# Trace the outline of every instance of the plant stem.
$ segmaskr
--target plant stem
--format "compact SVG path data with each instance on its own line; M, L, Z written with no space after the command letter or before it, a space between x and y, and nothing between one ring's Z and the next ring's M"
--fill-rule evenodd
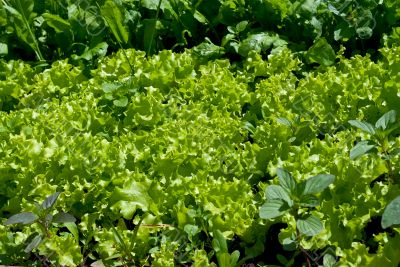
M159 0L157 8L155 22L153 30L151 36L149 44L147 56L148 55L149 57L151 49L153 40L156 30L159 14L160 9L162 1L163 0Z
M299 246L302 252L304 257L305 257L307 265L307 267L311 267L312 266L311 263L309 256L306 250L301 247L300 240L300 235L299 231L296 226L296 237L299 242Z

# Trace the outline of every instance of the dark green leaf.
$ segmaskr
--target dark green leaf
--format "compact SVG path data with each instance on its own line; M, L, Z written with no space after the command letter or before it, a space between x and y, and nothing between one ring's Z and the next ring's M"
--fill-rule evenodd
M60 194L60 192L57 192L53 194L45 199L45 200L42 204L42 208L44 209L48 209L52 207L56 201Z
M216 58L224 54L224 49L221 47L214 45L210 40L206 38L206 41L193 48L193 52L196 56L207 59Z
M322 231L323 229L323 225L319 218L316 217L312 215L310 215L302 219L297 220L297 227L300 233L307 236L312 236L316 235Z
M364 131L373 135L375 134L375 130L374 126L367 122L363 122L356 120L350 120L349 123L350 124L353 126L358 128Z
M236 26L236 32L239 33L245 30L248 24L248 21L243 21L239 22Z
M36 235L33 239L27 246L24 250L26 253L32 252L31 251L39 246L43 239L41 235Z
M299 205L303 207L315 207L319 205L320 203L317 197L316 197L312 195L305 195L301 197Z
M312 194L316 194L321 192L326 188L332 183L334 182L335 178L335 176L330 174L321 174L310 178L306 181L305 186L303 193L303 195Z
M372 149L375 148L375 145L368 145L369 141L362 141L358 143L357 144L350 152L350 159L354 160L363 155Z
M31 212L21 212L23 213L16 214L10 217L4 224L5 225L17 224L20 223L25 224L29 224L37 220L38 218L38 216Z
M396 198L388 204L383 213L381 222L382 228L386 229L387 228L393 225L397 225L400 224L400 196Z
M308 50L307 55L308 60L312 63L315 62L321 64L319 65L328 66L334 64L336 57L335 53L333 49L329 43L327 42L325 38L321 38L316 42L315 42L313 46Z
M293 202L287 190L286 190L282 187L278 185L271 185L266 188L265 193L267 199L270 200L276 199L286 201L290 207L293 205Z
M42 15L45 20L49 26L53 28L57 33L68 32L71 30L71 26L69 22L61 18L60 16L48 13L43 13Z
M386 113L380 118L378 120L375 125L376 128L379 128L383 130L386 130L389 124L392 124L396 122L396 111L392 110Z
M266 202L260 207L259 214L261 219L270 219L278 217L282 215L286 212L287 212L289 208L285 203L284 201L280 200L271 200Z
M110 28L114 36L118 42L122 44L126 44L128 42L129 38L129 32L125 25L122 11L120 6L118 6L115 2L111 0L107 0L101 8L101 13L107 24Z
M263 52L270 48L273 46L278 47L285 46L287 43L281 39L280 39L278 35L273 33L256 33L258 34L253 34L249 36L239 44L238 52L241 56L246 57L250 51L255 51L259 53Z
M70 222L72 223L76 221L75 217L67 213L61 212L60 212L55 215L54 216L52 222L57 223L66 223Z
M278 168L277 171L277 175L281 186L286 189L292 194L296 191L296 183L294 179L289 172L281 168Z

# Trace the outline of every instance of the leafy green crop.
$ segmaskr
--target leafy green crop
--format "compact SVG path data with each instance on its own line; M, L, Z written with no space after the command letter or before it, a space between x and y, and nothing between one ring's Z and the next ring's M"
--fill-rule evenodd
M198 47L178 53L166 49L151 56L140 50L125 49L99 59L94 69L71 65L70 60L55 61L44 71L20 60L0 61L0 264L74 266L95 264L109 266L171 266L180 265L203 266L232 266L246 264L289 266L295 265L356 266L395 266L399 264L400 235L397 218L397 199L400 194L398 183L386 183L387 163L385 158L361 156L353 161L349 156L355 141L371 140L379 151L380 132L389 143L390 162L396 174L400 159L393 151L400 146L398 130L388 131L397 124L392 109L397 112L400 102L399 47L392 43L382 48L379 60L372 60L369 56L346 58L341 50L326 64L318 58L318 49L330 43L326 38L307 55L291 51L289 45L282 46L267 57L253 50L247 52L240 63L218 58L216 51L200 57ZM231 24L234 45L257 33L250 22L246 25ZM57 219L55 208L76 218L76 227L50 223L51 213L53 222ZM47 195L54 200L54 192L62 192L53 208L39 210L34 204ZM290 14L290 2L278 2L272 6L282 8L279 20ZM232 46L221 49L210 37L209 50L232 53ZM245 20L246 9L237 7L243 2L235 1L238 23ZM161 3L159 22L165 23L169 5ZM303 57L325 65L308 71ZM206 17L216 10L198 4L197 10ZM67 25L47 15L53 26L62 27ZM142 3L155 12L158 1ZM224 2L220 12L225 14L231 6ZM266 44L275 35L263 32ZM364 127L368 131L354 131L352 124ZM29 225L9 224L13 222L29 222ZM33 241L32 250L23 251ZM379 122L370 127L365 121ZM38 232L44 241L35 247L39 241ZM388 111L381 120L382 110ZM347 123L357 117L360 121Z

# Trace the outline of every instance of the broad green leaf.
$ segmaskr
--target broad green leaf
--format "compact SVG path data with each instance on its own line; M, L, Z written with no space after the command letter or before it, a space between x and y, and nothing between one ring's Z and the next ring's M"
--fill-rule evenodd
M266 202L260 207L259 214L261 219L272 219L280 216L287 212L289 208L285 203L284 201L280 200L271 200Z
M237 250L235 250L235 251L231 253L230 258L230 266L237 266L238 261L240 256L240 252Z
M206 41L193 48L193 53L197 56L199 57L208 59L215 58L222 56L225 53L223 48L219 46L214 45L207 37L206 40Z
M353 126L358 128L364 131L373 135L375 134L375 130L374 126L367 122L363 122L356 120L350 120L349 123L350 124Z
M284 250L288 251L292 251L296 250L298 245L295 239L293 239L289 237L282 240L282 245Z
M48 13L43 13L42 15L48 25L54 29L57 33L68 32L71 30L71 26L69 22L68 21L61 18L60 16Z
M128 102L128 98L124 96L125 97L122 97L113 101L113 104L118 107L123 107L127 106Z
M248 24L248 21L243 21L239 22L236 26L236 33L239 33L245 30Z
M305 195L301 196L299 205L303 207L315 207L319 205L320 203L317 197L316 197L312 195Z
M230 254L227 252L216 252L217 256L218 266L223 267L231 267L230 263L231 261Z
M75 223L76 222L65 222L64 224L67 228L73 235L78 245L79 241L79 234L77 226Z
M4 224L5 225L17 224L20 223L25 224L29 224L37 220L38 218L38 216L31 212L21 212L23 213L16 214L10 217Z
M42 208L44 209L48 209L52 207L55 203L60 194L60 192L57 192L53 194L45 199L45 200L42 204Z
M1 43L0 41L0 55L7 55L8 53L8 45L5 43Z
M390 123L391 124L392 124L396 122L396 111L392 110L386 113L380 118L378 120L375 125L376 128L379 128L383 130L386 130Z
M333 49L329 43L327 42L325 38L319 38L309 50L308 49L307 56L308 60L312 63L313 62L319 63L320 65L327 66L334 64L336 57L335 53Z
M76 221L75 217L70 214L62 212L60 212L55 215L54 216L52 222L57 223L72 223Z
M303 193L303 195L312 194L316 194L321 192L326 188L332 183L334 182L335 178L335 176L330 174L321 174L310 178L306 181L305 186Z
M312 215L310 215L302 219L298 219L297 222L297 227L300 233L307 236L314 236L321 232L323 229L323 225L319 218L316 217Z
M238 52L241 56L246 57L249 53L251 51L255 51L258 53L264 52L265 51L273 46L278 47L284 47L287 43L281 39L280 39L278 35L274 33L256 33L258 34L254 34L250 35L244 40L240 43L238 50Z
M382 228L386 229L387 228L393 225L396 225L400 224L400 196L399 196L393 200L388 204L383 213L381 222Z
M128 43L129 37L129 32L125 25L121 7L117 5L114 1L110 0L107 0L101 8L101 13L107 24L110 28L114 36L119 43L124 44Z
M278 168L277 171L277 175L281 186L286 189L292 194L295 193L296 189L296 183L294 179L289 172L281 168Z
M355 147L350 151L350 159L354 160L363 155L372 149L375 148L375 145L371 145L370 146L369 141L362 141L358 143L357 143Z
M333 255L329 254L325 254L323 258L323 267L334 267L336 264L336 259Z
M277 199L286 201L290 207L293 205L293 202L287 190L278 185L271 185L267 187L265 191L266 198L269 200Z
M288 119L281 117L280 116L277 120L277 122L286 126L291 127L292 125L291 121L288 120Z
M213 233L213 237L212 246L216 253L222 252L223 253L228 253L228 249L226 240L221 231L219 230L215 230Z
M26 253L32 252L31 251L39 246L43 239L41 235L39 235L39 234L35 236L32 240L27 246L24 250L25 254Z

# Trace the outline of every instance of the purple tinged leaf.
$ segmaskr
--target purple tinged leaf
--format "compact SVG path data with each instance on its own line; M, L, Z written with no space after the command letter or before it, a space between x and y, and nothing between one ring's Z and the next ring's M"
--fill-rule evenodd
M39 217L31 212L24 212L12 216L3 224L6 225L16 224L20 223L25 224L29 224L37 220L38 218Z
M36 235L33 239L24 250L25 254L26 253L32 252L31 251L39 246L43 239L41 235Z
M52 207L56 201L58 197L60 194L60 192L57 192L53 194L45 199L45 200L42 204L43 209L48 209Z

